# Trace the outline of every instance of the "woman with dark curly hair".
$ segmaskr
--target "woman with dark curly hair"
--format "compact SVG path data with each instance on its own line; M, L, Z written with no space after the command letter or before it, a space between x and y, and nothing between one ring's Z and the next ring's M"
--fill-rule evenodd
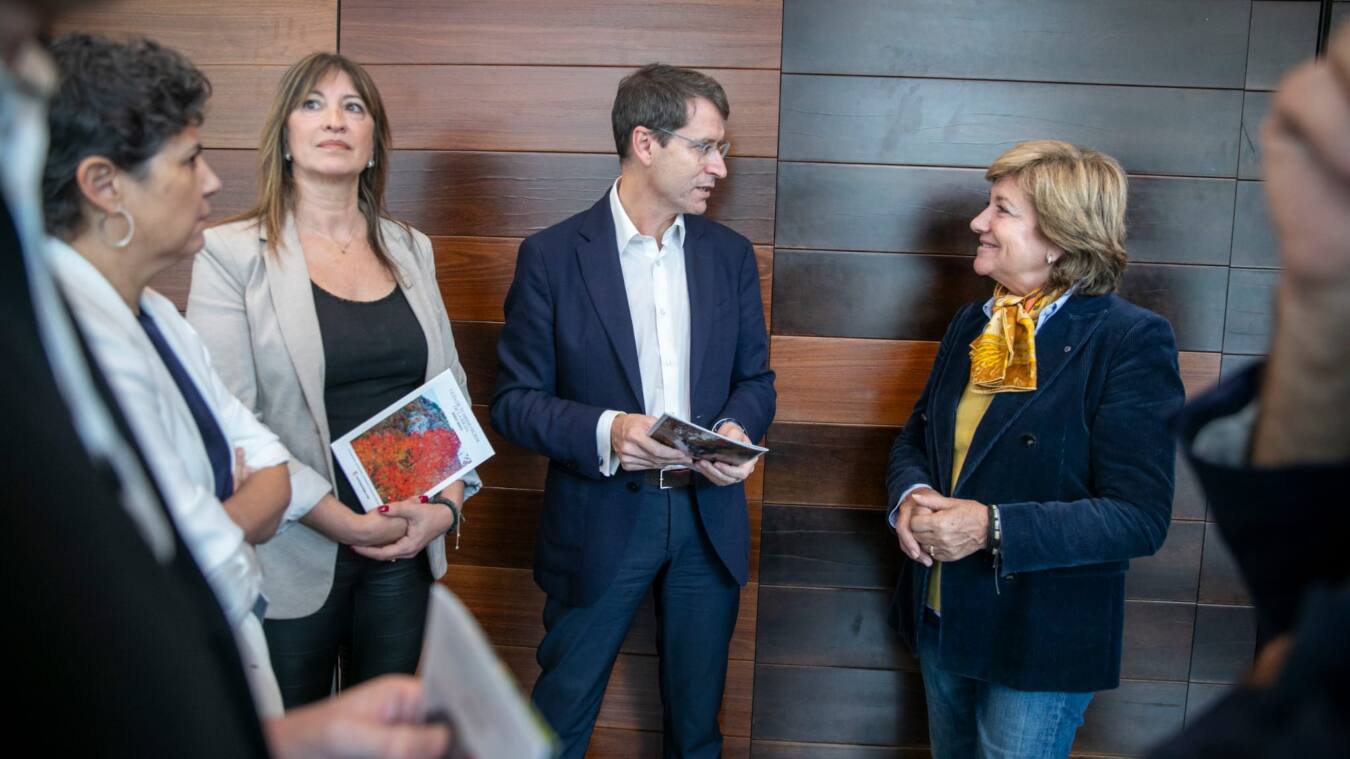
M43 175L44 212L51 265L126 415L173 516L234 629L261 714L279 716L282 707L261 626L261 569L251 545L267 541L287 522L303 515L303 507L287 511L293 488L288 472L289 451L226 390L199 338L168 299L146 287L155 275L200 250L210 197L221 185L203 156L198 130L211 89L207 79L182 56L147 40L118 43L84 34L59 39L51 48L62 81L49 109L51 144ZM302 496L322 483L306 483L301 472L293 489Z
M420 655L429 585L446 571L445 535L458 529L465 500L481 486L474 472L430 498L410 498L366 513L329 447L332 442L444 370L451 370L466 398L469 394L438 285L432 246L425 234L390 219L383 203L390 152L390 126L375 84L361 66L336 54L316 53L295 64L282 77L263 130L260 160L260 195L253 210L205 233L206 244L194 267L187 318L202 333L229 388L283 439L308 474L325 482L304 522L260 550L270 605L265 629L287 707L324 698L331 690L340 647L350 646L340 682L344 687L383 673L414 672Z

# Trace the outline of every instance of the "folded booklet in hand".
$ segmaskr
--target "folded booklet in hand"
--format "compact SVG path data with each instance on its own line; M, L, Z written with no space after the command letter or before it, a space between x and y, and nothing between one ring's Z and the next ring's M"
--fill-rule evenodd
M663 444L686 453L696 460L718 461L733 465L742 465L768 452L767 448L735 440L702 427L663 413L648 433L650 437Z
M558 740L522 693L510 672L495 654L481 628L462 602L442 584L432 584L419 676L423 683L428 714L433 718L445 718L450 724L452 735L452 755L482 759L546 759L556 754Z

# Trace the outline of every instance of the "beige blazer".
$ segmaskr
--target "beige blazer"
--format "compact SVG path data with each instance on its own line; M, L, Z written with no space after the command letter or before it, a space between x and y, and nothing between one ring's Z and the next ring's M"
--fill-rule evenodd
M216 367L229 389L277 434L301 466L312 468L331 484L336 479L329 448L331 441L324 401L325 365L323 346L308 273L293 218L288 218L275 256L266 252L265 232L253 220L228 224L206 230L204 248L195 261L186 316L209 349ZM329 594L333 580L337 543L298 522L257 549L263 571L263 589L269 601L266 617L284 619L306 616L318 610ZM396 264L402 289L427 339L427 379L449 368L468 398L466 375L459 362L449 322L437 282L432 247L427 235L413 229L411 235L394 222L383 220L383 232L391 259ZM433 540L426 550L433 576L440 578L446 570L444 540ZM475 473L466 478L466 494L471 495L482 486Z

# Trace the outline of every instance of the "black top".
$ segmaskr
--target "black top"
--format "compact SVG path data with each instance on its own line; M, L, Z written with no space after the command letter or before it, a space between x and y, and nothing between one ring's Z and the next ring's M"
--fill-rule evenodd
M401 288L396 286L391 293L375 301L350 301L331 294L312 283L315 306L323 342L325 365L325 405L331 438L336 440L424 383L427 363L427 345L425 336ZM358 513L365 513L347 478L335 461L337 498Z

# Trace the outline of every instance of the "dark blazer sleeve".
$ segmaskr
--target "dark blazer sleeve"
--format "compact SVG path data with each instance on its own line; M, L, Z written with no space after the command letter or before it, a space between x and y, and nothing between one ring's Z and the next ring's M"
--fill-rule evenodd
M556 395L557 357L554 333L554 305L544 252L536 238L525 239L520 246L514 279L504 303L505 324L497 346L499 364L497 382L491 405L491 424L508 440L561 463L575 473L595 479L601 478L598 466L595 432L599 418L605 409L561 398Z
M948 326L940 345L924 388L891 448L886 480L888 496L887 513L896 507L903 492L917 484L928 484L939 490L946 492L936 480L936 473L931 470L931 455L927 443L928 418L926 410L947 359L961 331L960 327L975 304L968 304L959 310Z
M1090 412L1089 457L1094 496L1065 501L999 503L1002 520L1002 572L1009 573L1121 561L1155 553L1163 543L1169 526L1174 487L1175 444L1168 424L1184 401L1174 336L1168 321L1150 312L1127 327L1127 332L1104 360L1104 384L1097 408Z
M1207 424L1242 410L1258 398L1264 365L1255 366L1237 375L1190 404L1180 417L1183 447L1205 491L1213 515L1251 593L1265 632L1275 636L1292 628L1306 593L1318 586L1350 580L1350 562L1345 557L1346 534L1350 534L1350 510L1343 506L1350 488L1350 463L1265 469L1216 463L1197 455L1194 446L1198 434Z
M773 385L775 374L769 367L769 348L758 272L752 246L741 237L741 262L736 273L736 291L738 299L738 337L732 369L730 393L717 419L730 418L743 425L749 438L754 441L762 439L774 416L776 405L776 392ZM714 325L714 329L720 329L721 325Z

